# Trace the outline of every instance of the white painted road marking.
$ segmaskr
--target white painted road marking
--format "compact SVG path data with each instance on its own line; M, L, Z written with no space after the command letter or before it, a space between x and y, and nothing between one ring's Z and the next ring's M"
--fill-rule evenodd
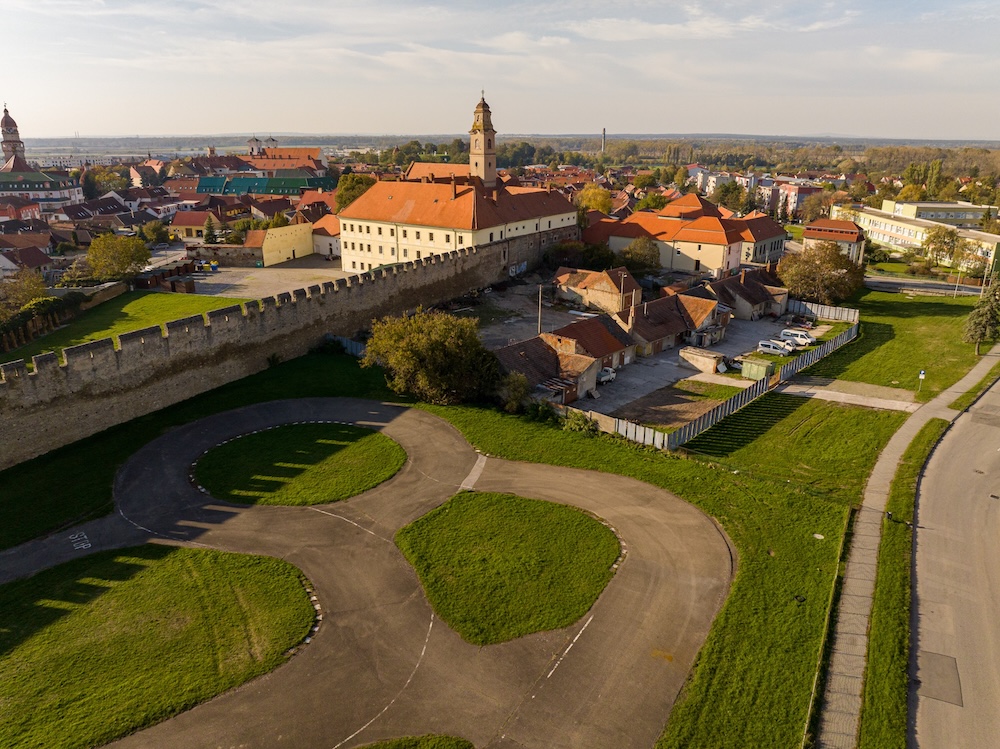
M486 463L487 459L485 455L480 454L477 458L476 462L469 474L463 482L460 487L461 490L472 490L476 482L480 478Z
M595 616L591 615L578 633L569 644L565 650L556 662L546 677L547 679L551 677L562 661L566 656L570 650L589 625L594 617Z

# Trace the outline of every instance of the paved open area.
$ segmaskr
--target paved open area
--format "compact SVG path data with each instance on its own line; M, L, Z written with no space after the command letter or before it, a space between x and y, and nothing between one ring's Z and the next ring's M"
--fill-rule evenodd
M342 271L339 258L328 261L322 255L311 255L274 266L262 268L220 267L216 272L198 272L192 275L196 283L196 293L215 296L256 299L317 285L358 274Z
M465 736L478 747L592 748L653 747L729 588L735 564L731 547L720 529L700 511L660 488L611 474L505 461L478 455L447 422L418 409L351 399L307 399L259 404L212 416L176 429L139 449L120 471L115 482L116 514L83 526L93 544L88 552L75 551L69 538L82 531L78 527L4 552L0 568L9 580L87 553L151 540L280 557L299 567L312 583L322 609L322 623L311 642L277 670L114 745L122 747L353 747L389 737L437 732ZM392 541L396 530L444 502L461 488L473 487L572 504L605 519L622 538L624 554L614 578L588 613L572 626L486 647L471 646L434 616L415 575ZM212 499L191 485L190 467L204 451L226 439L279 424L319 420L342 421L378 429L404 446L408 462L394 478L363 495L331 505L309 507L235 506Z

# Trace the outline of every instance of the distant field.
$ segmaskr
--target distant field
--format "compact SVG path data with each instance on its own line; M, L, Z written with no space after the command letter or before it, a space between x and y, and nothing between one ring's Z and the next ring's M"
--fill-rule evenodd
M124 294L87 311L64 327L12 351L0 354L0 361L6 362L24 359L30 365L32 356L52 350L60 354L64 348L129 332L156 325L162 325L170 321L250 301L239 299L188 294L165 293L148 291L133 291Z
M925 370L926 376L917 395L917 401L926 402L956 382L978 361L973 344L963 343L961 339L965 318L977 300L972 297L908 296L901 294L865 290L848 304L860 308L862 324L860 337L804 371L805 374L900 388L917 392L920 370Z

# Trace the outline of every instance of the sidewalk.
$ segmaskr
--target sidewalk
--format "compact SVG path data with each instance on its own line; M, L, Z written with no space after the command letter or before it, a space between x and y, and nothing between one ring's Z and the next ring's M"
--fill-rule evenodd
M855 520L839 602L831 637L831 654L816 741L818 749L852 749L856 747L862 701L862 689L867 658L868 634L883 519L890 486L903 454L920 429L933 417L953 421L962 413L947 407L950 403L976 385L1000 359L1000 343L991 349L963 378L929 402L917 408L889 441L881 453L868 479L860 512Z

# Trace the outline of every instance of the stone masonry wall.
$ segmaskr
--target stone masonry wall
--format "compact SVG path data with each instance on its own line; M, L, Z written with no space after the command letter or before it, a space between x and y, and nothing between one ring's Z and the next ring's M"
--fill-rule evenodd
M537 265L548 246L563 239L566 229L454 252L292 292L248 304L245 310L237 305L196 316L166 323L166 335L157 326L120 335L117 345L109 338L64 349L65 365L52 352L33 357L34 372L28 371L23 360L0 365L0 470L132 419L155 411L266 368L268 357L274 354L285 360L303 355L328 333L349 336L369 327L372 319L438 303L507 278L512 265L526 263L530 269Z

